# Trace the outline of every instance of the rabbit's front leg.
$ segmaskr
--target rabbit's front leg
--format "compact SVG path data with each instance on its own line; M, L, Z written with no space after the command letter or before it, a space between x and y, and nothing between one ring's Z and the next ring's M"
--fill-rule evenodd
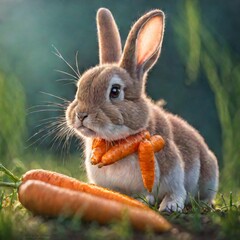
M159 157L160 175L160 189L159 196L162 201L160 204L159 211L169 211L167 212L176 211L180 211L184 208L184 204L186 199L186 191L184 185L184 164L180 153L173 141L168 141L163 151L159 153Z

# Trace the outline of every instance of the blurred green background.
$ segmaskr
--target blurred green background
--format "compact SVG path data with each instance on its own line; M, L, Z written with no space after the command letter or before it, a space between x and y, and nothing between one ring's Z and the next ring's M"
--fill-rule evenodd
M240 47L239 43L240 35L239 29L240 25L239 11L240 7L240 1L236 0L229 1L185 0L154 1L140 0L129 1L85 0L74 1L54 0L50 1L44 0L39 1L23 0L0 0L0 136L0 161L11 166L17 160L39 162L40 166L43 158L68 168L79 169L81 152L80 143L77 139L70 140L57 137L61 127L57 127L56 120L64 116L64 99L71 101L74 97L76 89L74 81L60 80L73 77L55 70L65 71L70 74L74 74L64 62L54 54L54 45L71 65L75 67L75 56L77 51L80 73L91 67L98 64L98 54L97 35L95 19L97 8L106 7L111 10L119 27L123 44L134 21L147 11L156 8L162 9L166 15L166 28L161 57L156 65L149 75L147 87L148 94L155 100L164 99L167 103L165 108L176 114L180 115L196 128L205 138L208 144L218 157L221 170L221 175L224 186L232 188L240 186L240 126L240 66L239 61ZM77 154L77 160L71 161L73 154Z

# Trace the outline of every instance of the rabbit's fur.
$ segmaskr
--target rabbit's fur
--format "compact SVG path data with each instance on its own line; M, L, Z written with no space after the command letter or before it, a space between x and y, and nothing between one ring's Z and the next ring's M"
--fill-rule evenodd
M78 83L78 87L75 99L68 107L66 114L66 119L69 127L74 129L77 135L81 136L85 141L85 150L86 158L85 163L89 182L125 193L129 195L144 194L153 203L156 197L161 201L159 210L165 210L180 211L189 200L190 196L197 197L211 204L215 196L218 186L218 166L217 159L207 146L203 139L197 131L181 118L165 111L160 107L154 104L145 94L145 84L147 72L157 60L160 53L164 31L164 13L159 10L153 10L142 16L133 26L128 36L123 52L117 27L110 11L102 8L97 14L100 65L90 69L83 74ZM155 178L153 192L149 195L143 185L137 154L133 154L113 164L100 169L90 164L92 140L97 136L110 141L121 139L144 130L148 130L151 135L158 134L164 138L166 144L163 150L155 154Z

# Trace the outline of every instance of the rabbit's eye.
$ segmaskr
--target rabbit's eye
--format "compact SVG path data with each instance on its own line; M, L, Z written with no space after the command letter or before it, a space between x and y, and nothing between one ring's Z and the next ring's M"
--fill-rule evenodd
M110 98L118 98L120 94L121 90L121 86L118 84L114 84L111 89L110 94Z

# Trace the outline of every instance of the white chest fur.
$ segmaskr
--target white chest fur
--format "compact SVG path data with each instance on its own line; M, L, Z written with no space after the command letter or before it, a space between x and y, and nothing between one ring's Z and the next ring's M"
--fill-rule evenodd
M92 165L90 161L92 141L87 139L86 146L86 158L85 162L87 173L88 179L90 183L94 183L101 186L109 188L113 190L119 191L128 195L141 194L146 194L146 189L144 188L140 169L137 154L133 154L111 165L100 168ZM160 173L158 164L155 159L155 177L153 195L157 190L157 186L159 182L159 177L160 179L159 173Z

